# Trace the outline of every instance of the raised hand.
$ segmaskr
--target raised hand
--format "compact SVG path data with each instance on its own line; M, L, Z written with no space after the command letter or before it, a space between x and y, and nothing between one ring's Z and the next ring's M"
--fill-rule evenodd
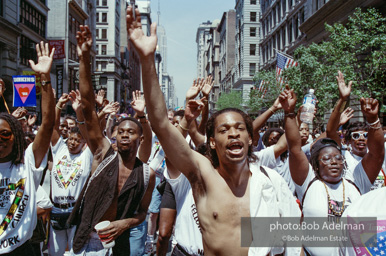
M274 108L274 112L275 111L282 109L282 106L280 102L280 95L274 102L272 106Z
M77 52L80 59L85 53L89 55L92 45L93 41L92 40L92 35L87 25L86 26L82 25L80 25L80 31L77 31L76 35L77 43Z
M210 74L204 81L204 84L202 88L202 92L203 96L207 98L208 100L208 96L210 92L213 87L214 83L213 78Z
M59 98L58 103L60 107L63 107L70 99L69 100L69 95L67 93L63 93L61 97Z
M82 104L81 100L81 96L79 90L73 91L75 90L72 90L69 95L69 100L70 100L72 104L72 107L76 113L77 110L80 110L80 108Z
M199 78L194 80L192 85L188 90L186 94L186 101L188 101L195 98L199 93L202 89L204 85L204 79L201 79Z
M197 118L201 112L202 108L204 107L204 103L200 100L189 100L186 104L185 112L184 114L187 121L189 121L193 120Z
M361 106L361 110L366 119L367 122L371 123L375 122L378 118L379 105L378 100L371 98L363 98L363 96L360 100Z
M286 89L283 91L281 93L279 97L279 101L282 106L282 110L283 109L285 113L294 113L295 108L297 99L293 89L290 89L288 85L286 85Z
M131 103L132 108L134 109L139 116L143 116L144 115L145 103L144 97L142 96L140 91L138 90L134 91L133 92L133 100Z
M133 17L133 11L131 6L128 6L126 13L127 13L126 17L127 29L129 37L137 51L140 57L153 57L157 44L156 27L155 23L151 24L150 32L150 36L144 35L141 22L141 17L138 9L135 9L135 13L136 17Z
M118 111L120 106L119 102L110 102L112 103L108 103L103 109L102 112L105 114L111 114L115 115Z
M38 74L48 74L50 73L53 60L53 56L55 51L55 48L52 49L51 53L49 53L49 48L48 43L43 44L45 43L41 40L40 45L36 43L36 49L38 58L38 62L36 65L33 60L29 60L30 65L33 71L37 73Z
M339 126L343 125L349 121L353 116L354 110L352 108L348 107L348 108L344 110L345 111L341 113L340 117Z
M96 103L99 106L97 107L102 107L106 93L105 90L101 89L102 90L99 90L95 97Z
M17 109L12 112L12 116L13 116L18 119L23 117L27 115L26 114L29 112L23 107L18 107Z
M336 76L337 81L339 90L340 98L344 99L342 100L347 100L351 92L352 82L351 80L348 85L346 85L344 79L344 75L340 72L342 71L338 71L338 76Z
M34 113L34 115L29 115L28 119L27 120L27 125L29 126L33 126L35 123L37 119L37 117Z

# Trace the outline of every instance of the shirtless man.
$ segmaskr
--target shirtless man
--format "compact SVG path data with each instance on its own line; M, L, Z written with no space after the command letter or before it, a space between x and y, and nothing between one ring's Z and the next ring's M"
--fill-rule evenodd
M285 204L296 211L297 206L285 182L276 172L266 168L268 175L263 174L259 167L258 163L253 163L251 147L252 143L252 123L246 114L239 110L233 109L228 109L215 113L207 123L207 144L212 156L210 160L197 152L191 150L181 133L168 121L166 108L156 74L154 58L157 43L156 24L151 25L151 33L149 37L143 34L139 12L136 8L136 19L132 17L133 10L129 5L126 18L129 36L140 57L142 68L143 87L150 123L171 163L186 176L191 185L196 203L202 231L205 255L249 255L266 255L271 252L272 248L255 248L241 247L241 217L274 216L279 216L278 207ZM191 101L191 104L187 104L185 117L190 120L183 119L180 125L185 128L189 127L189 123L203 107L203 103ZM271 197L268 202L266 196ZM299 209L296 213L300 215Z
M155 173L148 172L150 178L145 178L145 168L149 167L142 163L147 161L150 154L151 142L151 132L150 127L143 113L137 113L140 117L140 121L130 117L122 119L118 124L117 143L117 151L113 150L107 138L103 136L95 108L95 99L91 82L90 51L92 44L92 36L88 27L81 25L77 35L77 49L80 65L80 86L81 102L85 120L78 120L79 125L86 125L87 133L87 143L94 157L91 169L91 176L76 205L70 217L70 222L78 225L73 244L73 254L78 255L88 254L92 252L96 253L109 254L103 247L93 227L100 221L108 220L112 223L104 229L99 231L99 235L107 236L107 240L115 240L115 245L112 250L115 256L126 255L130 252L129 229L143 222L145 218L153 189L155 180ZM139 159L135 156L140 146ZM146 157L141 151L148 152Z

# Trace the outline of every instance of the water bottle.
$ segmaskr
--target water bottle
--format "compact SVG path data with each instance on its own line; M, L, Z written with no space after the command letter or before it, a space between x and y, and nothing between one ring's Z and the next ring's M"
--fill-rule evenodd
M305 123L310 124L313 122L315 106L316 104L316 97L314 94L314 89L309 89L308 95L307 93L304 98L302 111L300 115L300 120Z

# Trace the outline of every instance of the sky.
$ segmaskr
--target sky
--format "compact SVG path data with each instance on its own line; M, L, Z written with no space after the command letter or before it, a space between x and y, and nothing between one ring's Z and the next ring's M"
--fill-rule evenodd
M200 24L209 20L212 21L217 19L221 20L223 13L235 7L235 0L156 0L151 0L151 14L152 22L157 22L158 1L160 2L160 24L165 28L167 39L167 70L169 75L173 77L176 95L178 98L178 106L183 106L186 92L197 75L197 55L196 32Z

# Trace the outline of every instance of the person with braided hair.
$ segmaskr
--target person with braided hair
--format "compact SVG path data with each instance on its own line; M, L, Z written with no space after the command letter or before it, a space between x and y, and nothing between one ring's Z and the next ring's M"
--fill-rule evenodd
M42 82L42 102L41 107L43 116L42 123L33 143L26 148L26 144L22 127L19 121L14 117L6 113L0 113L0 227L0 255L33 255L33 250L29 240L32 236L37 221L36 202L36 193L41 177L42 172L47 163L47 153L50 143L50 139L54 125L54 98L52 88L50 82L50 72L53 60L54 48L50 54L48 44L41 43L36 45L38 60L37 64L30 60L32 70L39 74Z

